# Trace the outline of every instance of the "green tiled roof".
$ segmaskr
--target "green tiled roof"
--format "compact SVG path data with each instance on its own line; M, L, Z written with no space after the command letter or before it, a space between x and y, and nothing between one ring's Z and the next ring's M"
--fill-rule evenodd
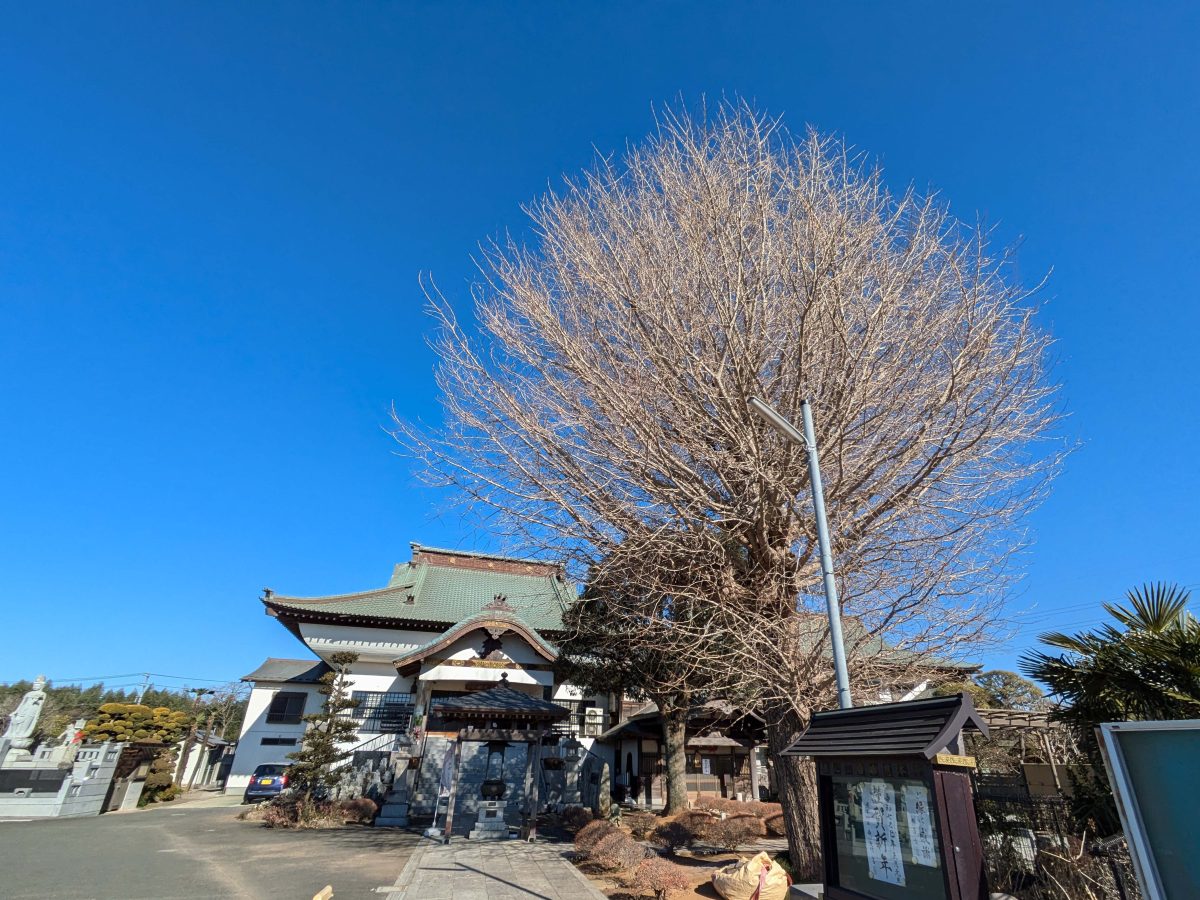
M480 614L499 594L507 597L508 612L537 631L557 631L563 629L562 614L567 604L575 601L575 591L560 577L534 569L532 575L497 572L422 562L398 564L388 585L384 588L356 593L307 598L273 594L262 601L272 610L302 618L306 613L328 620L330 616L430 623L449 626Z

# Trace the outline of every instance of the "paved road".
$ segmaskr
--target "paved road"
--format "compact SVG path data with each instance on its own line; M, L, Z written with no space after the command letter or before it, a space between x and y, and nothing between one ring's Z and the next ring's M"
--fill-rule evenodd
M386 897L419 838L393 829L350 828L319 831L279 831L235 819L238 809L187 805L81 819L18 821L0 821L0 895L7 900L249 900L308 900L326 884L333 884L336 900Z
M572 846L568 844L539 843L531 844L519 841L489 842L471 842L457 838L448 846L425 841L415 852L392 891L384 896L388 900L605 900L605 896L586 879L564 855Z

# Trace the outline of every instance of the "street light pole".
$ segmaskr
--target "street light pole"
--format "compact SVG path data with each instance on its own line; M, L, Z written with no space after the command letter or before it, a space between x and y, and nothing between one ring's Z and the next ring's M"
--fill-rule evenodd
M750 409L764 419L787 439L804 447L806 451L812 489L823 582L826 600L839 707L845 709L853 706L850 690L837 590L833 570L832 558L814 428L809 401L805 399L801 403L803 433L768 404L757 397L751 397L748 402Z

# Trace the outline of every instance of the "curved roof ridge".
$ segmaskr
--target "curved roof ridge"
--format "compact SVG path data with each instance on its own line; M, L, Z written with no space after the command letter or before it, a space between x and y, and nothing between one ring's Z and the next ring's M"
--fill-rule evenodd
M301 604L333 602L370 598L383 594L394 593L409 589L414 585L389 585L384 587L355 592L305 597L300 597L272 592L268 597L259 598L265 603L280 602L288 604L297 603Z
M480 551L469 551L423 545L418 542L410 542L410 547L414 554L423 552L453 556L510 562L562 569L561 563L528 557L511 556L503 554Z
M438 650L449 646L465 635L473 631L484 628L491 624L504 626L517 633L547 660L553 662L558 657L558 650L541 636L536 630L518 616L508 612L485 611L466 618L457 623L435 638L404 653L394 659L393 663L397 668L413 665Z

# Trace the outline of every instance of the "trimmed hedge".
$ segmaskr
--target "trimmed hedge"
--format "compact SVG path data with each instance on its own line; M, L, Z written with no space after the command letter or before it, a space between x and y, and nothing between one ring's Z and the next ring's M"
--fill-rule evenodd
M596 845L600 840L608 835L620 831L615 826L605 820L597 819L586 824L575 834L574 845L576 850L586 857L590 857Z
M590 858L609 869L624 871L635 868L647 855L646 848L636 842L622 831L615 830L600 839L591 851Z
M631 880L631 887L640 892L652 891L657 900L665 900L673 891L687 891L691 885L687 871L684 867L659 857L644 859L637 867Z
M704 839L722 848L732 851L743 845L765 837L767 832L764 822L760 817L749 815L735 815L716 821L710 828Z

